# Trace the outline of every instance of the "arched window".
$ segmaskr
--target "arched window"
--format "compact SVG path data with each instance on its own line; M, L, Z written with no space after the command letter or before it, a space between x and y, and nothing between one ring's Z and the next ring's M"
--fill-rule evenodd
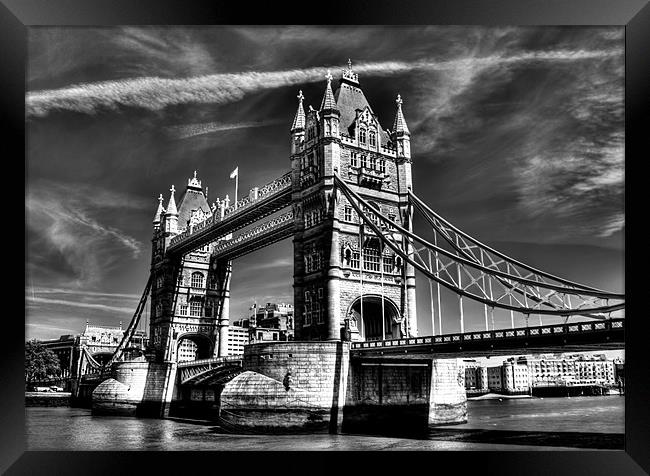
M361 128L359 132L359 142L363 144L367 143L366 142L366 129L362 128Z
M203 288L204 278L203 274L199 272L193 272L191 276L191 286L195 288Z
M190 302L190 316L195 317L200 317L202 313L202 304L200 300L196 299L195 299L191 301Z
M369 144L371 147L375 147L376 145L376 134L374 131L370 131L369 134Z

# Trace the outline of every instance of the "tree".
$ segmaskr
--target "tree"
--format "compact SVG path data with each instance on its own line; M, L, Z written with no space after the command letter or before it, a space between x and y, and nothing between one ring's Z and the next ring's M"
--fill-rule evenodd
M33 382L39 380L45 379L52 376L57 376L60 372L60 363L57 355L49 349L44 346L36 340L26 341L25 352L25 377L27 382Z

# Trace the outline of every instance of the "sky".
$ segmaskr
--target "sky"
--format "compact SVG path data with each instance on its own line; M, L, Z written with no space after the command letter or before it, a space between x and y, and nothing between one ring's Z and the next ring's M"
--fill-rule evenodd
M168 200L171 184L181 191L195 170L209 192L209 201L235 193L229 174L238 165L240 196L252 187L263 185L289 170L289 131L297 106L297 91L303 90L306 105L320 106L328 69L337 79L350 58L365 94L384 129L392 127L397 93L403 98L403 111L411 133L414 191L442 216L479 240L519 260L562 277L615 292L624 292L624 29L620 27L439 27L190 27L30 28L26 99L27 155L26 337L43 339L81 332L86 323L127 326L146 283L150 262L152 222L160 192ZM292 302L292 242L286 240L236 260L232 281L231 320L244 316L252 302ZM417 290L420 335L431 333L428 283L420 278ZM465 330L482 329L484 318L482 306L466 311ZM442 318L444 332L458 331L458 318L450 313ZM496 313L495 327L509 326L509 315Z

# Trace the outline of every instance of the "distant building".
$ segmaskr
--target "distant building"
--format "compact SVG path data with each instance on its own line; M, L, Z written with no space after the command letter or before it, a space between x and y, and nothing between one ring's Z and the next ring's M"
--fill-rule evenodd
M517 361L521 364L527 365L529 374L529 381L531 386L548 385L557 385L587 383L615 384L614 365L613 361L604 360L606 356L602 355L587 357L583 355L569 355L571 356L538 358L530 357L520 357Z
M487 368L482 366L475 360L464 360L465 368L465 388L468 390L488 390L488 381Z
M121 326L101 326L91 325L87 320L85 329L79 335L63 335L56 339L38 341L45 347L51 350L58 356L61 369L61 378L75 377L86 372L86 367L80 368L80 356L83 348L101 365L109 361L123 338L125 330ZM125 353L129 356L129 349L133 350L142 351L146 348L148 339L144 331L136 330L130 342L129 347Z
M523 392L528 391L530 387L530 383L528 366L517 361L513 358L506 360L502 365L502 390L506 392Z
M501 391L503 387L502 374L502 365L497 367L488 367L487 370L488 389L492 391Z
M244 346L249 343L249 328L234 325L230 325L228 329L228 338L227 355L243 355L244 351Z

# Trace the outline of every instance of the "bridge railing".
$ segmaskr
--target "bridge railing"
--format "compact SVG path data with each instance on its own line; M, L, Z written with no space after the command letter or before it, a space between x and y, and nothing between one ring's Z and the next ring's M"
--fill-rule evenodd
M280 227L288 222L293 222L294 217L293 210L288 211L288 212L278 216L246 232L241 234L230 240L225 241L215 246L214 251L215 254L220 254L226 251L255 239L261 236L267 236L267 234L275 229Z
M180 368L184 368L205 365L213 364L218 363L232 363L237 362L242 360L243 356L241 355L234 355L230 356L215 357L206 359L202 359L191 361L179 362L177 366Z
M396 339L360 342L352 342L351 350L358 350L406 346L413 345L431 345L457 343L475 341L485 341L493 339L504 339L546 335L573 334L605 331L624 328L624 319L612 319L607 321L585 322L539 326L524 328L505 329L489 331L479 331L461 334L450 334L435 336L415 337Z
M210 217L186 230L186 231L175 236L171 239L170 246L177 245L189 237L212 225L229 219L239 214L257 204L291 187L291 171L267 184L258 190L256 199L251 199L250 196L238 201L225 209L223 219L219 214L215 213Z

